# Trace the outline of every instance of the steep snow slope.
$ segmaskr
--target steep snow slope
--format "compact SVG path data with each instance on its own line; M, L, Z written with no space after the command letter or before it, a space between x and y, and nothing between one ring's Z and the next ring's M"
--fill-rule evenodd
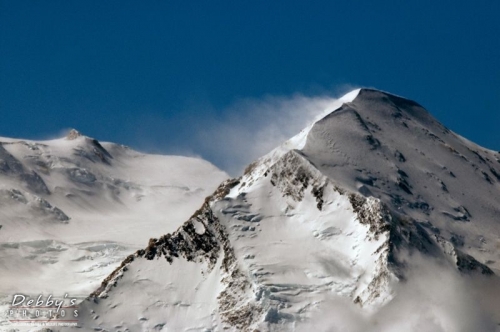
M496 249L500 246L498 227L500 183L500 155L496 152L482 148L451 132L433 118L418 104L398 97L369 90L363 90L353 104L347 104L315 124L302 151L306 157L324 174L346 189L379 198L393 210L425 224L442 230L441 236L451 240L471 254L480 257L483 262L492 261L491 267L498 270L500 254ZM349 142L348 146L341 142Z
M175 232L150 240L148 247L128 257L81 306L80 326L85 330L130 331L241 331L377 330L494 331L500 319L495 313L498 304L481 299L471 307L468 302L482 292L477 280L493 286L486 291L493 294L499 290L496 274L499 270L500 154L477 146L445 128L415 102L379 91L362 89L345 96L342 105L270 153L249 166L241 178L224 182L193 216Z
M203 201L227 175L206 161L194 158L142 154L123 146L111 143L100 143L73 130L67 137L48 141L34 141L0 138L0 270L0 293L5 301L10 301L12 294L19 292L30 294L61 294L68 293L72 296L84 296L96 288L102 279L115 269L126 256L143 246L154 235L174 231Z

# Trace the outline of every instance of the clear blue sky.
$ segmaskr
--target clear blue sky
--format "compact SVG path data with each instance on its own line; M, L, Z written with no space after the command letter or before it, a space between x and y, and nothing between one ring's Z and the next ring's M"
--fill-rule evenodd
M237 108L228 107L242 98L262 98L267 95L284 96L300 93L310 96L345 92L349 87L368 86L399 94L419 102L451 129L489 148L500 150L500 1L294 1L69 1L0 1L0 136L38 138L53 136L67 128L75 127L87 135L103 140L117 142L141 149L153 149L166 152L189 147L194 122L228 116L227 112L237 112ZM195 153L206 154L190 146Z

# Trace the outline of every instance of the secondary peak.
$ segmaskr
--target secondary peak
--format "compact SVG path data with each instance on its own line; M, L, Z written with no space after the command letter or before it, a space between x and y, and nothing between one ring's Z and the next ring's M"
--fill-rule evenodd
M66 136L66 139L69 140L74 140L78 138L79 137L83 136L80 132L75 129L71 129Z

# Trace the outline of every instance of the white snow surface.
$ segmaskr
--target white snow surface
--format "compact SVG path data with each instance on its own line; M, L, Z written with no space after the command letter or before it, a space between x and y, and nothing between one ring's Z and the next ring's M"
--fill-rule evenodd
M338 331L395 331L402 330L469 331L475 329L493 332L500 319L495 313L496 303L479 308L462 286L463 278L493 282L493 294L499 291L496 274L500 271L499 235L500 153L480 147L448 130L415 102L376 90L362 89L351 92L303 131L249 166L242 177L222 184L210 199L177 231L154 242L110 276L108 281L81 305L82 315L79 325L85 330L156 331ZM446 293L447 285L455 285L456 289Z
M84 331L432 331L496 331L500 320L498 313L500 289L497 275L500 271L500 203L500 153L481 147L448 130L415 102L377 90L359 89L348 94L297 135L250 165L241 178L225 181L182 226L173 232L158 232L148 246L130 256L80 306L79 328Z
M74 297L84 298L99 286L102 280L118 266L124 258L146 244L151 237L170 232L179 227L227 175L208 162L197 158L144 154L124 146L111 143L102 143L73 131L66 137L48 141L36 141L0 138L0 270L0 298L5 305L17 293L35 296L39 294L59 296L67 293ZM2 319L1 325L7 323Z

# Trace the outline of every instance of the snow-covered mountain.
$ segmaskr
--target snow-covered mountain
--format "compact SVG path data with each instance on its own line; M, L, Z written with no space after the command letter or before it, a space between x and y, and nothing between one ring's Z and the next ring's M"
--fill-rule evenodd
M81 306L80 326L85 330L122 331L397 331L493 331L499 322L497 301L492 295L500 292L496 273L500 272L500 153L483 148L448 130L415 102L376 90L360 89L343 96L341 106L248 167L240 178L225 181L185 223L174 232L152 238L147 247L128 257Z
M1 276L4 289L30 282L39 293L41 282L33 283L28 270L37 267L39 276L49 284L56 272L64 275L68 289L85 290L94 285L89 276L103 282L78 306L80 331L482 331L497 331L500 321L500 281L500 153L480 147L447 129L415 102L380 91L361 88L344 96L321 117L294 137L248 166L241 177L224 181L203 203L202 197L224 179L226 175L202 160L178 157L147 156L111 143L100 143L73 132L64 139L40 143L3 139L1 157L3 217L0 235L9 237L1 245L2 266L22 276L17 280ZM79 281L73 277L76 270L84 275ZM139 250L118 262L132 248Z
M86 296L99 285L101 280L114 270L125 257L144 246L148 239L158 234L171 232L178 228L227 175L208 162L195 158L142 154L124 146L111 143L101 143L72 130L66 137L47 141L34 141L4 138L0 138L0 226L0 293L5 301L10 301L13 293L32 294L61 294L68 293L72 296Z

